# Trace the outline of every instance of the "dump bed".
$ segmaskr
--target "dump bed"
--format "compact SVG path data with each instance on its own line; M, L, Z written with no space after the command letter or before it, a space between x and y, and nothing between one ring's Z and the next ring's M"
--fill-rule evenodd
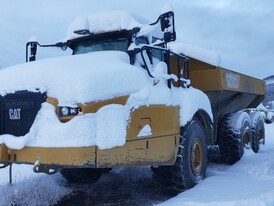
M226 114L236 112L246 108L252 108L256 107L263 101L265 94L265 81L255 78L233 71L199 60L195 58L189 57L189 77L191 81L191 86L201 90L206 93L209 98L211 102L214 118L219 118ZM176 69L178 64L177 60L173 55L171 58L171 73L175 74L178 73ZM172 82L176 86L177 82Z
M219 117L224 115L228 113L236 112L243 109L248 108L256 107L263 101L265 94L265 81L255 78L233 71L209 64L198 60L191 57L189 61L189 66L191 85L205 92L208 96L211 102L213 113Z

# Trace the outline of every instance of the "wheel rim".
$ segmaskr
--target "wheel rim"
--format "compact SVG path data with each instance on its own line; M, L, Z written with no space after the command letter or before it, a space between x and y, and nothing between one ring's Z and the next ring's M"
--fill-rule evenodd
M203 161L203 157L202 144L200 140L201 139L195 138L193 142L193 144L191 150L191 166L193 174L196 176L200 175L201 171L202 171Z

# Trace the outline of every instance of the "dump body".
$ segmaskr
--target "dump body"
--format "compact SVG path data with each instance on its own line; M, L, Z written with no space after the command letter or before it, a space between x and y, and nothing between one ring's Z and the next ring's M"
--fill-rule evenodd
M251 77L250 76L216 66L210 64L190 57L189 62L189 77L191 81L192 86L205 92L210 100L213 113L214 117L220 118L224 115L229 113L233 113L247 108L254 108L258 106L263 100L265 95L265 82L259 79Z

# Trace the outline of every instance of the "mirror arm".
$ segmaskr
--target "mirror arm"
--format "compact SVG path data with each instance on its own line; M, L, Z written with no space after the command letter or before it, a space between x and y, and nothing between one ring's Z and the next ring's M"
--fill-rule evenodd
M42 47L58 47L62 49L62 50L66 50L68 46L67 47L67 42L59 42L55 44L44 45L40 44L36 41L30 41L32 42L27 42L26 47L26 62L28 62L35 61L36 59L37 50L37 46ZM29 54L29 46L30 48L30 57Z

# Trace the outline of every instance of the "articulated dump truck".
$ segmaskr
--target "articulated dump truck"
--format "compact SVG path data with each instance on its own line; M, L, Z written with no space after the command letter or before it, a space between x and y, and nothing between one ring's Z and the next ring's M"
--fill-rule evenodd
M245 149L252 149L256 154L265 140L264 117L261 112L255 109L265 97L265 82L221 67L216 64L185 53L183 45L175 43L176 36L173 11L168 11L159 16L156 22L148 23L133 15L121 12L111 12L78 18L69 26L67 38L55 44L43 45L32 39L26 46L26 63L0 70L0 100L1 104L0 135L0 162L2 168L16 164L32 164L34 172L52 174L60 172L64 178L71 182L83 182L94 183L105 173L116 167L151 166L153 176L162 188L177 192L191 188L205 178L209 151L215 148L220 162L232 164L241 159ZM71 49L72 55L36 60L37 49L43 47L55 47L61 51Z

